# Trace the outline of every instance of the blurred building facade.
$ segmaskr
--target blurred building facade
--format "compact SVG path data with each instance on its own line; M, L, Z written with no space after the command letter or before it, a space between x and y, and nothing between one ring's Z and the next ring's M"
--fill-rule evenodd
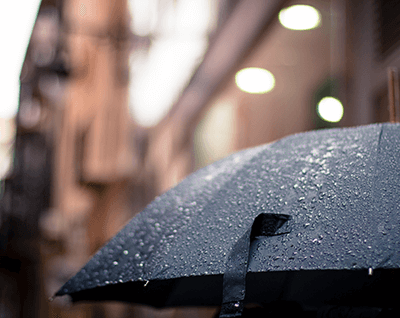
M114 303L69 305L66 299L47 300L109 239L121 229L124 224L156 196L167 190L193 171L238 150L272 141L291 134L317 128L349 126L388 120L386 71L388 67L400 67L399 39L391 31L400 22L400 15L393 1L306 0L302 2L318 9L321 15L321 24L313 30L296 31L283 28L278 19L279 10L300 2L284 0L199 1L208 6L184 6L185 0L148 1L147 11L135 11L138 1L45 0L42 4L21 77L21 102L17 123L14 169L3 183L1 212L0 317L212 317L216 309L174 309L160 310ZM152 68L141 68L156 52L155 47L163 41L172 45L178 43L186 55L193 56L185 75L176 86L168 108L147 126L132 107L139 107L142 100L131 96L137 93L131 83L144 90L134 79L151 72ZM276 82L274 89L268 94L249 94L240 90L235 83L235 73L246 67L266 68L274 74ZM321 121L316 112L316 104L325 88L342 101L345 110L343 120L335 124ZM189 51L187 44L188 35L179 31L188 25L198 37L197 51ZM208 8L207 23L194 24L194 19L183 19L200 8ZM133 27L135 14L147 17L141 24L147 26L146 32ZM155 102L151 94L164 96L160 87L148 89L149 104ZM163 63L168 65L169 59L162 60L157 73L161 78ZM178 42L171 41L172 36L178 37Z

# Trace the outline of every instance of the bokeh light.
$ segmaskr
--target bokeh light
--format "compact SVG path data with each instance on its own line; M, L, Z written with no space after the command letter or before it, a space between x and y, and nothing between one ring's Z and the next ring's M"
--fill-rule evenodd
M294 5L289 7L282 9L279 14L279 20L282 25L286 28L293 30L308 30L313 29L319 26L321 22L321 16L318 10L311 6L307 5Z
M344 113L344 109L342 103L337 99L333 97L323 97L318 104L317 109L318 114L322 119L326 121L335 123L340 121L342 118Z
M275 79L272 73L265 69L252 67L250 68L246 68L241 70L236 74L235 79L237 86L243 91L254 94L262 94L266 93L270 91L274 88L275 84Z
M18 110L20 85L19 79L29 41L41 0L25 0L23 1L5 1L0 3L0 37L3 46L8 49L2 49L0 63L0 86L2 90L0 109L0 117L7 119L15 117Z
M151 127L157 125L168 113L179 98L202 60L209 44L209 35L217 26L218 11L217 1L192 0L188 1L168 1L164 2L156 0L128 0L129 11L132 17L130 27L133 34L142 37L140 47L134 50L130 56L130 72L135 76L131 76L129 86L129 96L130 110L135 122L144 127Z

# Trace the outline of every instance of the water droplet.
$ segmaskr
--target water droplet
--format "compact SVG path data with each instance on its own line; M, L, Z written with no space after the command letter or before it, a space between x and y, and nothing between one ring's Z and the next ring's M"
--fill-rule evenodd
M128 255L129 251L127 250L125 250L123 251L124 255Z
M117 266L115 265L118 265L118 263L119 262L115 261L114 260L113 265Z

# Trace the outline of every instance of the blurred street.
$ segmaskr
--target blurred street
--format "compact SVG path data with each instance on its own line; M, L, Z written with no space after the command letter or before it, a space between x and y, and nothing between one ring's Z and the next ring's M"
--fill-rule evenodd
M389 121L388 68L400 68L400 7L395 1L373 0L362 1L328 0L192 0L42 0L38 11L31 14L35 21L23 63L15 73L19 79L19 100L13 104L5 98L0 104L0 317L121 318L127 317L148 318L213 317L219 308L185 308L159 309L124 303L85 303L72 305L67 296L50 300L54 293L88 261L92 255L156 197L174 186L191 173L236 151L271 142L289 135L316 129L354 126ZM5 97L12 84L7 78L2 78L0 90ZM9 14L11 20L20 13L2 6L0 10ZM14 32L3 27L4 34ZM4 51L10 43L2 43Z

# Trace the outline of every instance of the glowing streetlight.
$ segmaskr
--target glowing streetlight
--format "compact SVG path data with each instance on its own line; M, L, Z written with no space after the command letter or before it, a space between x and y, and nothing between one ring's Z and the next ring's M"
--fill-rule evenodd
M235 77L235 81L238 87L243 91L254 94L262 94L266 93L270 91L274 88L275 84L275 79L272 73L267 70L260 68L250 67L252 68L246 68L241 70L237 73Z
M282 25L286 28L293 30L308 30L313 29L319 26L321 22L321 16L318 10L311 6L307 5L294 5L289 7L282 9L279 14L279 20Z
M333 97L323 97L318 104L317 109L318 114L322 119L326 121L335 123L340 121L342 118L344 113L344 109L342 103L337 99Z

